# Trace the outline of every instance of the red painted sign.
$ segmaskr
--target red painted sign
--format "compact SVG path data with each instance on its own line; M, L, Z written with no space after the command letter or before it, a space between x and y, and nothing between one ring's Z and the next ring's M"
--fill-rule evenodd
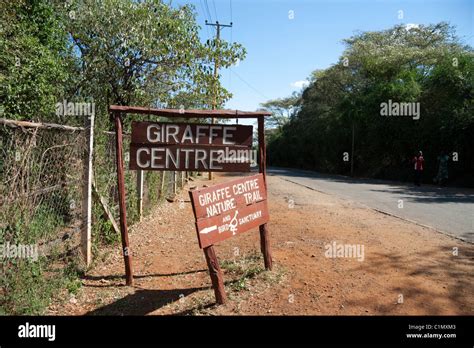
M256 164L256 151L252 151L252 126L233 125L167 123L140 122L132 122L132 132L130 148L130 159L129 168L133 170L188 171L233 172L248 172L252 164Z
M171 144L194 145L220 145L227 146L238 145L252 147L253 126L239 125L213 124L185 123L141 122L133 121L132 125L131 142L139 144Z
M257 175L248 176L210 187L190 191L190 195L196 220L196 226L200 248L204 248L211 245L264 224L269 220L266 191L262 173Z

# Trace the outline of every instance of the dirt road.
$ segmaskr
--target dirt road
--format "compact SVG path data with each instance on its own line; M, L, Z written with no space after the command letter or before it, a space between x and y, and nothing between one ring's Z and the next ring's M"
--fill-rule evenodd
M223 242L215 248L224 273L229 302L222 306L214 306L214 296L202 251L198 247L191 206L187 203L165 203L131 230L130 239L134 257L135 287L125 287L123 276L123 260L118 246L105 251L92 270L82 281L83 286L75 296L66 294L49 307L49 314L64 315L123 315L172 314L187 315L319 315L474 314L474 249L472 245L420 226L376 212L356 203L318 192L287 181L277 176L268 176L270 217L269 230L271 234L274 268L271 272L263 271L263 260L259 252L259 235L257 231L251 231ZM193 185L210 184L205 179L194 181ZM214 181L228 180L229 177L218 176ZM360 251L355 254L347 254L348 250ZM343 253L344 246L354 246ZM330 258L333 248L342 254L334 253ZM187 192L183 192L182 197L188 199Z

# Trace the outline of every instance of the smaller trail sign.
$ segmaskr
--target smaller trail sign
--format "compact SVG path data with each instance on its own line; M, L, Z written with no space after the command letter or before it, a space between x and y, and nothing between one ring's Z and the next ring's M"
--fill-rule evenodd
M264 180L261 174L241 178L206 188L190 191L190 195L194 213L196 220L196 226L200 248L205 248L216 243L264 224L268 222L269 218L267 203L267 198Z

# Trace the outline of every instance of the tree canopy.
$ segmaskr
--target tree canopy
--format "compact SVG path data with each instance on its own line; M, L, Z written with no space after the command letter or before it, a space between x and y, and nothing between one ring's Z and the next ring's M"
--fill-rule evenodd
M218 58L220 67L228 67L245 57L245 49L239 44L213 40L201 41L198 35L199 28L194 7L190 5L174 7L159 0L133 1L129 0L109 0L103 1L85 0L73 1L21 0L15 3L1 2L1 18L2 23L0 63L1 94L5 117L12 118L58 120L54 114L55 104L63 99L95 102L100 114L105 115L98 120L107 120L106 113L109 104L208 108L212 102L215 92L218 96L218 106L222 106L231 95L213 74L213 61Z
M474 91L474 63L472 47L463 45L455 35L455 29L446 23L409 27L399 25L384 31L360 33L346 40L346 48L338 62L327 69L315 71L310 78L310 84L302 93L299 110L279 132L273 133L269 145L269 159L273 165L292 166L314 169L325 172L349 174L350 170L350 160L352 155L356 174L381 178L408 179L411 168L409 160L415 151L423 150L429 175L435 175L437 155L444 150L456 155L451 164L452 171L460 182L474 184L474 146L472 134L474 130L473 95ZM390 101L404 103L420 103L420 119L409 117L381 117L381 105ZM355 152L351 154L352 127L355 131Z

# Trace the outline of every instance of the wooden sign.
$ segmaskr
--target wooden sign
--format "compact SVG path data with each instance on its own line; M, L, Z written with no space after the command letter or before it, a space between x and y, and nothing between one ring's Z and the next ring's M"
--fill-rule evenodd
M201 171L224 172L249 172L251 164L255 161L252 149L248 147L236 146L225 146L187 145L168 144L160 145L145 145L132 143L130 146L130 169L176 171Z
M205 248L216 243L264 224L269 221L266 192L263 175L259 174L241 178L206 188L190 191L191 200L196 220L196 227L198 238L200 248Z
M250 147L252 144L253 130L252 126L239 125L209 124L170 123L141 122L132 121L132 125L131 142L142 144L163 144L204 145L240 145Z
M253 126L233 125L195 124L173 123L132 122L132 132L130 148L130 159L129 168L134 170L191 171L234 172L248 172L252 163L256 162L256 155L252 149Z
M212 244L248 230L259 225L260 245L266 269L271 271L272 263L269 233L267 226L268 216L265 183L266 159L264 116L270 116L270 112L243 112L235 110L187 110L163 109L153 109L146 107L120 106L113 105L108 108L114 118L115 127L117 182L119 202L121 243L125 266L126 284L133 285L133 276L132 255L128 236L127 213L125 195L125 184L123 140L123 118L128 114L143 114L167 117L192 118L257 118L258 132L258 163L260 175L243 178L191 193L198 235L199 244L203 250L218 304L226 303L226 297L222 273ZM252 148L252 126L168 123L152 122L132 122L132 140L130 146L130 169L163 170L249 171L251 163L257 160ZM249 156L250 160L244 167L240 166Z

